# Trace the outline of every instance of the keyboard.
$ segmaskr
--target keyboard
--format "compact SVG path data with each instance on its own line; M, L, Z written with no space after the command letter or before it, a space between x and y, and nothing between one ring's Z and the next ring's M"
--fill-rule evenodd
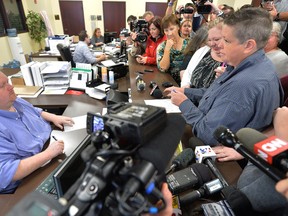
M54 199L58 199L58 195L56 190L56 186L55 186L53 178L54 172L53 172L45 179L41 182L41 184L34 190L39 192L41 192L40 193L50 197Z

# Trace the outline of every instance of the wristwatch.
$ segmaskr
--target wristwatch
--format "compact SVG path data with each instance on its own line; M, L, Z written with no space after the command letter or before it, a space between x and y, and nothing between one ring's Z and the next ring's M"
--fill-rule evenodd
M173 2L170 1L168 4L169 7L172 7L173 6Z
M280 13L278 12L274 20L275 21L280 21Z

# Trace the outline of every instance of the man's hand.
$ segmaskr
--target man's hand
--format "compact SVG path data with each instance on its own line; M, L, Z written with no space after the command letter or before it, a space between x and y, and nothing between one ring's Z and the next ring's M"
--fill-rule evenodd
M164 90L165 93L168 93L168 95L166 95L171 97L171 102L176 105L179 106L180 106L181 103L187 99L188 99L186 95L184 94L184 90L183 88L175 87L169 87Z
M63 125L66 125L73 126L74 122L72 118L70 117L55 115L55 116L52 121L54 125L61 129L63 129Z
M104 54L101 55L95 58L97 58L97 61L102 61L107 59L107 56Z
M53 158L63 153L64 151L64 142L61 140L57 141L51 142L45 151L46 151L47 153L48 151L51 156Z
M167 183L164 183L163 182L161 191L163 195L163 197L166 203L166 208L161 211L157 214L144 214L141 216L172 216L173 212L173 208L172 201L173 203L172 194L169 189Z
M229 147L224 146L220 145L222 146L218 146L212 147L212 148L216 155L217 159L219 162L230 161L240 160L244 158L243 156L234 149Z

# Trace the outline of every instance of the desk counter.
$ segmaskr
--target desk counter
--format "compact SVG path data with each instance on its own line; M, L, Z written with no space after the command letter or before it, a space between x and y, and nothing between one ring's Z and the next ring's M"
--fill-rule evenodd
M40 62L49 61L62 61L62 56L61 58L60 53L54 53L54 54L46 52L36 52L38 53L33 53L29 56L31 59L31 61L36 61Z
M142 101L146 99L154 99L154 97L150 96L150 94L151 88L149 87L150 81L155 81L156 83L159 87L162 92L163 92L164 88L162 85L162 83L167 81L172 83L173 85L178 86L174 79L169 74L161 72L160 72L156 66L142 65L136 62L135 58L131 56L129 56L129 70L130 76L131 94L132 100ZM136 81L136 77L137 77L139 73L137 72L141 72L143 76L142 75L143 80L146 84L146 89L143 91L139 91L137 90ZM144 72L144 69L149 69L154 71L152 72Z

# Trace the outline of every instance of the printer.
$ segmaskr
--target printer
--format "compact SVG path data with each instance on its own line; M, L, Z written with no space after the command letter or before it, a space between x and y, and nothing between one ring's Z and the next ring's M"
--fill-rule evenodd
M69 46L70 44L70 37L67 35L53 35L55 36L50 36L48 37L48 41L50 49L50 52L53 53L59 53L58 49L57 48L57 44L61 43L62 44L65 46Z

